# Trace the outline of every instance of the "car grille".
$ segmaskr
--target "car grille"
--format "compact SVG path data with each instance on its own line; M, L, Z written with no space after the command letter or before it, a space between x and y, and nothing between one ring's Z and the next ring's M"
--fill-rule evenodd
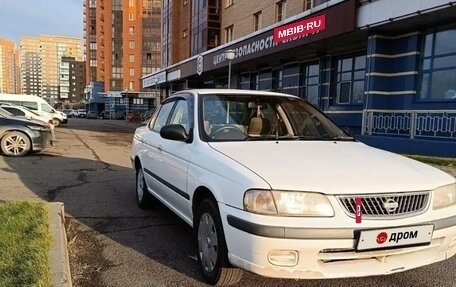
M361 198L362 206L362 216L367 218L371 217L375 218L380 217L393 217L414 215L422 212L427 208L430 193L427 191L425 192L393 194L386 194L364 195L354 196L356 195L342 196L337 196L340 202L345 211L350 217L355 217L355 198Z

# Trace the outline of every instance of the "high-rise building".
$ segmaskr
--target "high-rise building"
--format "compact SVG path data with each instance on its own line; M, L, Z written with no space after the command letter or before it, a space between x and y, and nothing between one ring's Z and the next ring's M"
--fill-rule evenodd
M20 43L20 61L21 83L21 92L24 94L36 95L41 96L41 87L42 83L41 78L41 60L40 41L39 37L22 37Z
M40 36L41 61L42 73L42 97L46 98L47 100L57 102L59 97L60 69L60 65L63 57L74 57L78 61L83 61L81 39L77 38L58 36L42 35L44 36Z
M162 63L164 67L166 67L190 57L190 30L191 5L190 1L172 0L163 0L162 41Z
M59 101L65 104L73 104L82 102L85 85L85 61L76 61L74 57L63 57L60 66L60 81L59 86L60 88Z
M78 38L62 36L46 35L42 35L38 37L25 37L21 38L20 52L21 56L22 93L38 95L55 104L59 99L60 71L61 67L62 57L74 57L76 61L82 61L82 57L83 59L81 40Z
M0 93L19 93L20 91L19 70L18 65L19 67L18 59L19 59L17 50L14 42L4 39L0 38Z
M136 91L142 91L141 77L161 69L161 0L84 0L84 47L86 64L86 74L87 82L99 81L104 82L105 91L119 91L123 90Z

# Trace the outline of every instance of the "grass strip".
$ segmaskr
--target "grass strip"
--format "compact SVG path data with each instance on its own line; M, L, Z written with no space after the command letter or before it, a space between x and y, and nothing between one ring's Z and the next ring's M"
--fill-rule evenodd
M51 235L49 229L49 212L47 203L41 202L8 202L0 204L0 287L22 286L27 287L46 287L51 286L50 267L48 254L51 243Z

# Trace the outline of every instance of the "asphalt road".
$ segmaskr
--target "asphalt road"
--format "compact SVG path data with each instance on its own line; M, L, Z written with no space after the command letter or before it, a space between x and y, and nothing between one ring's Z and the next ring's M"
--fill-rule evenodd
M71 268L74 286L117 286L121 287L140 286L205 286L199 273L194 250L191 229L162 205L150 211L142 211L136 206L134 189L135 181L129 158L130 146L135 125L121 121L70 119L70 123L57 129L57 146L45 152L30 155L24 158L12 158L0 157L0 200L11 200L32 199L64 202L66 212ZM281 280L264 278L246 272L242 280L237 286L319 286L324 287L345 286L349 287L376 286L421 286L456 286L456 257L449 260L429 266L388 276L335 280Z

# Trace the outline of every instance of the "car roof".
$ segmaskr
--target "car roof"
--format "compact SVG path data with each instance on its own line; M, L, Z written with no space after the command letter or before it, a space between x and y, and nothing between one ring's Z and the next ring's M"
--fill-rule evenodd
M265 91L251 90L229 89L188 89L190 90L185 90L177 92L172 95L177 95L183 93L195 93L200 95L213 94L236 95L242 95L263 96L274 96L287 97L298 98L298 97L293 95L281 93Z

